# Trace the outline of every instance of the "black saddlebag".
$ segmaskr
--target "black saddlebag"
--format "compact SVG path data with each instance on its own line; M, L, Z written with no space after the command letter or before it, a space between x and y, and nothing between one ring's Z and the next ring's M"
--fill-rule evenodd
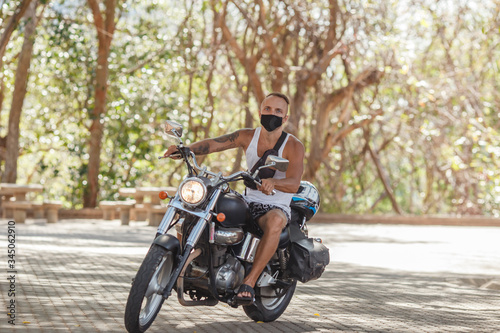
M304 283L313 280L318 279L324 271L330 260L329 249L324 245L322 243L311 238L305 238L293 241L292 242L290 252L290 258L288 267L291 277L296 279Z

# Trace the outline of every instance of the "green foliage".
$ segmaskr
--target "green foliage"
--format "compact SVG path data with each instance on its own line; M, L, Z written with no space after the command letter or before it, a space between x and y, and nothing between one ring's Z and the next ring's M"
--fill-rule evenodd
M372 124L355 130L333 148L312 181L320 187L323 211L351 213L389 213L394 210L366 146L366 133L372 149L376 150L398 203L404 212L416 214L437 214L448 213L500 215L500 130L499 105L500 62L498 8L494 1L478 2L403 2L394 0L382 2L365 0L357 2L339 1L338 34L349 51L333 59L318 84L307 92L298 135L310 153L316 112L319 105L318 97L344 87L367 67L379 68L385 73L382 81L363 90L331 112L328 126L336 122L345 108L351 116L341 127L360 121L376 111L383 111ZM233 131L244 126L247 108L255 121L258 106L250 90L247 73L215 26L211 1L178 2L150 0L121 2L109 60L109 82L101 158L99 199L117 199L119 187L177 185L185 174L176 161L156 160L171 143L160 131L165 119L180 121L188 131L185 137L187 143ZM86 1L48 1L39 25L21 127L19 182L44 183L46 199L62 199L67 207L81 207L87 167L90 114L94 106L93 84L97 55L97 39L91 13ZM329 26L329 1L273 1L274 8L264 13L270 31L284 26L289 47L297 52L284 60L290 71L285 74L284 92L294 95L300 66L309 66L325 46L324 36ZM227 23L247 55L255 54L264 43L258 33L253 36L242 11L257 22L258 6L251 0L228 3ZM8 113L14 80L16 59L21 48L23 28L21 23L8 46L3 68L5 100L0 111L0 136L7 135ZM204 162L213 169L228 172L240 166L234 150L207 157ZM256 66L266 92L271 90L270 78L275 77L271 56L264 52ZM14 6L8 2L2 5L2 27ZM224 2L216 1L214 6L219 13L224 7Z

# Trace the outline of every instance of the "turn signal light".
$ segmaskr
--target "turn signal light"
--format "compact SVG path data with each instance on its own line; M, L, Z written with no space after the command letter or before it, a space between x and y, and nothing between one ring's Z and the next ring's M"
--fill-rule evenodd
M224 213L218 213L217 216L217 220L218 222L222 222L225 221L226 217Z
M162 200L164 200L168 198L168 193L166 191L163 191L159 192L159 198Z

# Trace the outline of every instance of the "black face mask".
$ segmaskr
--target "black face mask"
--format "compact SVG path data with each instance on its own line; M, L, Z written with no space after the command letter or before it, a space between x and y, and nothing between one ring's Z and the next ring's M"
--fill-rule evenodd
M273 131L281 126L283 122L283 118L275 115L261 115L261 124L268 132L272 132Z

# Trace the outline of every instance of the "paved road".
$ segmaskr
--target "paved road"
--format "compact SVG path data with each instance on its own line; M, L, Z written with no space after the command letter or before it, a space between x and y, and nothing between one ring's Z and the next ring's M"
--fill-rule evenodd
M500 277L500 228L379 225L313 224L310 228L310 235L322 237L331 250L332 262L319 280L299 285L295 296L286 312L275 323L255 323L247 318L242 309L233 309L223 304L212 307L183 307L175 301L167 301L149 332L288 332L500 332L500 291L478 287ZM123 312L131 281L156 230L141 223L132 222L130 226L120 226L118 221L82 220L65 221L49 225L41 221L28 220L26 224L16 224L16 323L14 332L124 332ZM2 253L7 253L7 221L2 221L1 241ZM1 292L2 306L8 305L8 282L1 278ZM4 315L0 323L0 332L11 332L13 327L7 323L8 318Z

